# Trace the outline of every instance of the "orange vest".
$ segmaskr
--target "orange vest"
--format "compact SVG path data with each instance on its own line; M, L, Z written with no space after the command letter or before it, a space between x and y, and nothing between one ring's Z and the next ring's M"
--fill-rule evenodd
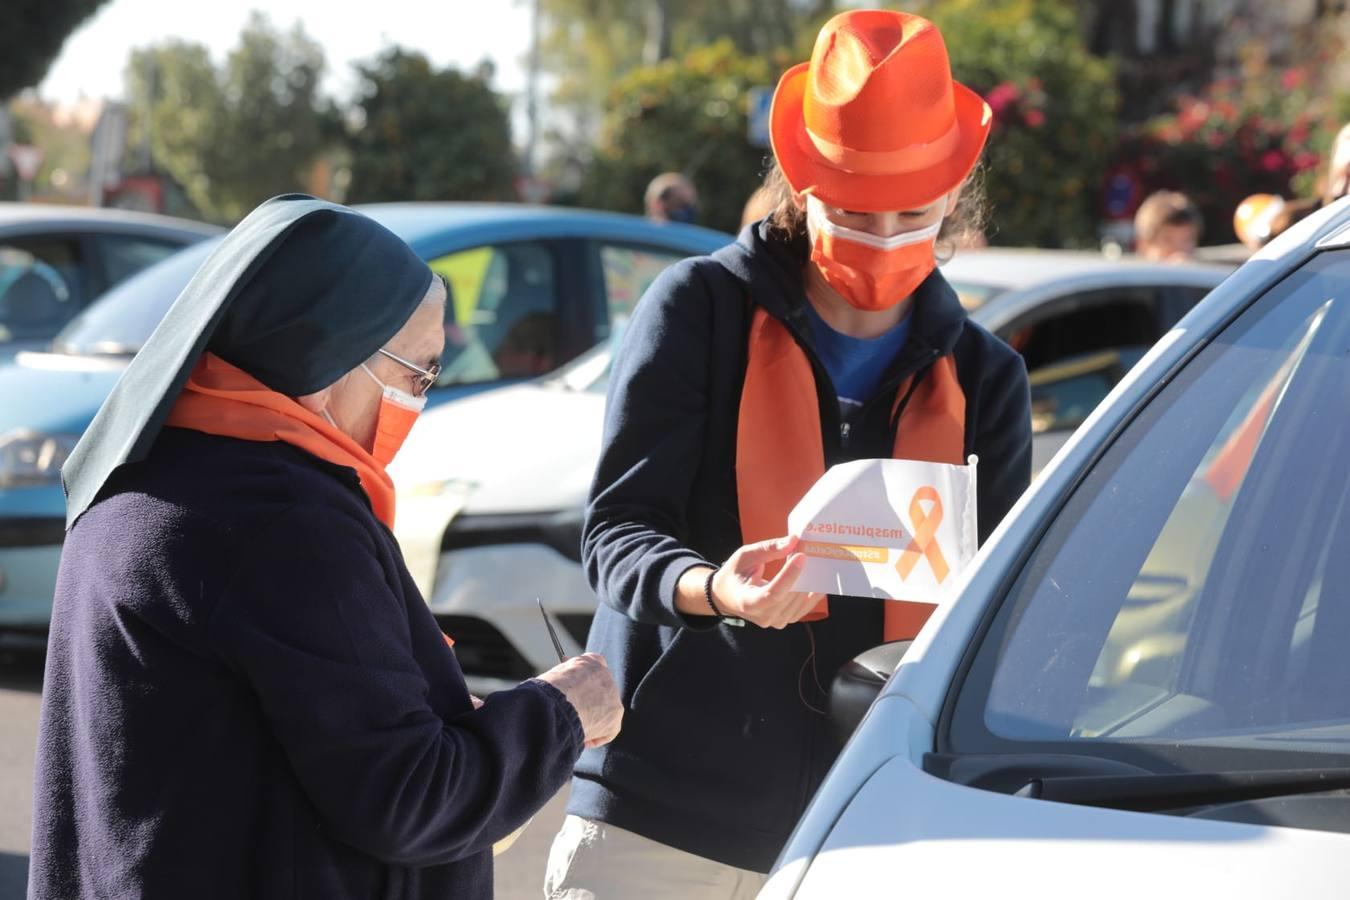
M789 512L827 470L815 379L810 361L783 324L761 308L756 308L751 325L747 371L741 397L737 434L736 471L742 541L747 544L785 536ZM900 414L892 456L896 458L964 465L966 404L952 355L941 357L919 383ZM933 610L931 604L885 601L883 640L913 639ZM804 617L805 622L828 616L827 599ZM908 392L913 375L899 387L896 402Z

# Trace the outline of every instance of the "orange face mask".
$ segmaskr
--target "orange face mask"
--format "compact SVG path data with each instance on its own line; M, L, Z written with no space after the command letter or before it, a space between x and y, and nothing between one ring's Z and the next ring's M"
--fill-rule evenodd
M891 308L909 296L936 267L935 242L941 227L941 220L925 228L884 238L842 226L828 219L819 200L812 196L807 196L807 213L814 235L811 258L826 282L852 306L863 311L878 311Z
M397 454L427 402L427 396L416 396L384 383L363 363L361 369L382 388L383 392L377 418L375 438L371 456L382 465L387 466Z

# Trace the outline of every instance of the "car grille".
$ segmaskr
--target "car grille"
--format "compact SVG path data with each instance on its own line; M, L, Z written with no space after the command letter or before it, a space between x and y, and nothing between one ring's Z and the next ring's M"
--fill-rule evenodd
M436 619L442 630L454 640L454 650L462 669L466 675L514 680L525 680L537 674L533 667L498 629L489 623L476 617L455 615L437 615Z

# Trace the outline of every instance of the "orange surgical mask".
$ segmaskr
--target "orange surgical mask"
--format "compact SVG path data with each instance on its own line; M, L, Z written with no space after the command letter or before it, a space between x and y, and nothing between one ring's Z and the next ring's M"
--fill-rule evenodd
M936 268L935 243L942 224L941 220L928 227L883 238L839 225L827 218L820 200L807 195L807 215L814 234L811 259L827 283L851 305L863 311L878 311L891 308L909 296Z
M397 454L427 402L427 396L416 396L384 383L363 363L361 369L382 388L383 392L377 418L375 440L370 455L381 464L387 466Z

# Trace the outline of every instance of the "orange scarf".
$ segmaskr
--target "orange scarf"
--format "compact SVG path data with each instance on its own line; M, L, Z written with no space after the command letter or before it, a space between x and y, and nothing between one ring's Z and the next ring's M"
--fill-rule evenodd
M322 417L308 411L293 399L272 390L250 375L211 353L205 353L194 368L184 389L172 408L165 424L215 435L261 442L280 441L294 446L330 463L355 469L377 518L392 530L395 511L395 495L392 481L383 467L361 446Z
M739 412L736 464L739 510L743 542L747 544L784 536L791 509L825 473L825 457L815 380L809 359L783 325L761 308L756 309L751 326L748 363ZM962 465L965 461L965 401L952 356L941 357L915 389L900 415L892 458ZM928 604L889 600L885 604L883 639L888 641L914 638L934 608ZM823 601L803 619L810 622L828 616L828 601ZM908 392L913 376L900 385L896 402Z

